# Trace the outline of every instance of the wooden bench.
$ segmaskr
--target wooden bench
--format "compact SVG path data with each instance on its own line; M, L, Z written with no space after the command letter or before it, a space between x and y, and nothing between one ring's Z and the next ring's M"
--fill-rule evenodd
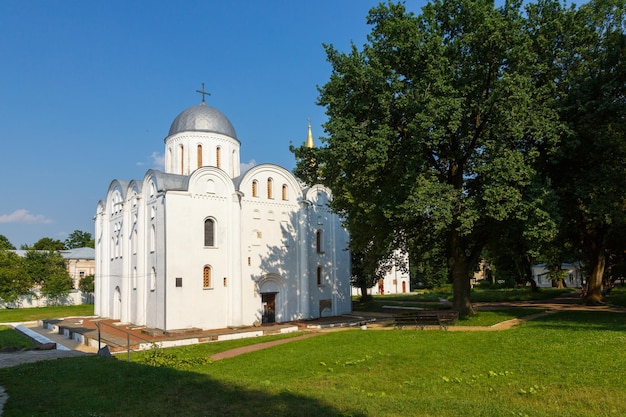
M427 325L438 326L443 330L448 330L449 325L455 323L458 319L458 312L447 310L424 310L407 313L406 312L395 314L393 316L394 324L396 328L401 328L405 326L414 326L423 330Z

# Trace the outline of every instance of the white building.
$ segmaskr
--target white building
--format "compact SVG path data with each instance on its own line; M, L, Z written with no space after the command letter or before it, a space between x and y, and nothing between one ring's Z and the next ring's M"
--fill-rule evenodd
M411 293L409 270L409 259L408 254L402 254L398 250L396 253L396 258L392 266L388 269L383 277L378 280L379 281L367 290L368 294L373 295L396 294L407 293ZM361 292L360 288L352 287L351 295L356 296L360 296Z
M561 266L561 270L566 273L562 281L566 287L573 288L581 288L583 284L582 266L580 262L576 262L572 263L563 263ZM532 271L533 277L538 287L552 287L553 285L552 280L549 275L549 270L546 263L536 265L532 266Z
M95 315L163 330L192 328L215 329L351 313L348 236L339 219L327 206L332 192L321 185L304 188L288 170L273 164L258 165L240 175L240 142L232 125L224 114L206 104L186 108L173 122L165 141L165 172L149 169L142 180L112 180L105 200L98 202L95 220L96 257L95 292ZM313 146L310 125L308 143Z

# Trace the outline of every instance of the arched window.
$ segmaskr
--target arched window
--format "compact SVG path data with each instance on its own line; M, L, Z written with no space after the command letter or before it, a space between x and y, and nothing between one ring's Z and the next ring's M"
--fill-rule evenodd
M156 234L155 225L152 225L151 227L150 238L150 252L154 252L155 251L156 241Z
M152 266L150 277L150 289L151 291L155 291L156 287L156 269L153 267Z
M203 288L206 289L211 288L211 267L209 266L204 266L203 271Z
M202 157L202 145L199 144L197 147L197 164L198 168L202 167L203 166Z
M215 183L212 179L208 179L206 183L206 192L209 194L214 194L215 192Z
M288 200L287 187L286 183L285 185L284 183L282 186L282 200Z
M318 266L317 269L317 285L320 286L322 285L322 266Z
M204 223L204 246L207 247L211 247L215 246L215 221L212 219L206 219Z
M185 174L184 169L184 148L181 144L180 149L180 163L181 175L183 175Z
M254 197L258 197L258 182L255 180L253 180L252 185L252 196Z
M216 149L216 166L217 168L221 168L221 147L218 146Z
M317 230L316 233L316 249L317 253L321 253L323 252L322 243L322 230Z
M272 178L268 178L267 183L267 197L268 199L272 199L273 197L273 180Z

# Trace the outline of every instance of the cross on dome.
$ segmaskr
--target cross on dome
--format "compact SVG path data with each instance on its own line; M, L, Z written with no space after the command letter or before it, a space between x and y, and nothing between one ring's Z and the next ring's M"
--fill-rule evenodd
M205 92L205 83L202 83L202 90L196 90L196 92L202 95L202 104L205 104L205 95L212 95L208 92Z

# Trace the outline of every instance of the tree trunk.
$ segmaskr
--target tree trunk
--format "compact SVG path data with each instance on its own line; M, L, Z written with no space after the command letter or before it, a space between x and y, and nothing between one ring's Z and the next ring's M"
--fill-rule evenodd
M593 263L591 271L587 284L587 291L585 299L585 305L597 305L602 303L602 283L606 261L605 255L603 251L599 251L593 260Z
M527 279L527 280L531 285L531 292L539 292L539 288L536 282L532 277L533 276L529 276Z
M457 231L453 231L450 243L452 256L449 259L449 266L451 271L453 282L453 309L459 313L459 316L466 316L473 315L474 311L471 304L470 295L471 290L470 279L470 264L460 244L460 237Z
M602 287L604 272L606 264L606 255L605 251L607 231L603 225L597 225L594 227L590 226L586 230L585 240L590 262L591 269L587 284L587 290L584 302L587 305L595 305L602 304Z
M370 297L367 292L368 290L367 284L366 283L364 279L361 283L360 288L359 286L361 293L361 297L360 301L363 302L369 301Z

